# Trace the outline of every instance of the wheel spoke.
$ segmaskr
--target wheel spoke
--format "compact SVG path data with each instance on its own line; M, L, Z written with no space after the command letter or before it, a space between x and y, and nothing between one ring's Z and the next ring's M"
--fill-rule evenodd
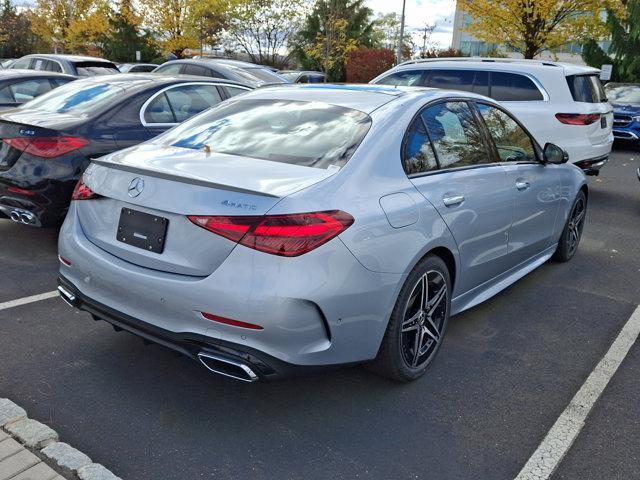
M420 356L421 348L424 335L424 327L420 327L415 335L415 339L412 365L415 367L418 363Z
M404 320L402 324L402 333L414 330L419 326L418 320L420 315L420 310L418 310L418 312L408 319Z
M425 333L427 333L431 338L437 342L441 341L440 340L440 332L438 328L434 322L433 321L431 317L427 317L426 320L425 329Z
M424 274L421 279L421 289L420 308L421 310L425 310L427 305L428 297L428 281L427 274Z
M436 294L427 304L426 312L428 316L431 316L436 309L441 303L444 298L445 298L447 289L446 284L443 284L440 289Z
M574 216L574 224L578 226L583 219L587 210L583 209L581 211L577 212L576 213Z

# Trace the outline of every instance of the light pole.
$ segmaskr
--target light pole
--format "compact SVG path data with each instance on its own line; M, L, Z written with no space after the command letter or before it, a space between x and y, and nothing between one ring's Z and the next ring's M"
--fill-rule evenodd
M406 0L403 1L400 30L397 51L397 64L400 64L402 61L402 49L404 32L405 16L405 12Z

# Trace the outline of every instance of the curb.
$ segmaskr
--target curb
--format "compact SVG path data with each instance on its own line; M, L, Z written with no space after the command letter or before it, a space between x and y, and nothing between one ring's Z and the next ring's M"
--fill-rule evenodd
M122 480L101 464L93 463L89 457L66 443L60 442L57 432L45 425L35 420L28 418L25 410L7 398L0 398L0 433L4 431L37 456L45 463L63 477L72 480Z

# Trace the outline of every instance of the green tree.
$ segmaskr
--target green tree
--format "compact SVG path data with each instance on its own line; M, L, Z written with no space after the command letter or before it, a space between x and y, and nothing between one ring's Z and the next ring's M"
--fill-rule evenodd
M10 0L4 0L0 7L0 58L17 58L27 54L36 52L42 45L42 41L37 35L32 32L30 19L26 13L18 13Z
M142 19L135 11L131 0L122 0L117 10L112 10L109 16L109 28L106 34L100 39L102 55L115 62L131 62L136 60L136 51L141 51L141 61L149 62L160 56L156 42L149 32L141 30Z
M374 46L374 23L372 19L373 11L364 5L364 0L317 0L311 12L306 19L303 27L299 32L292 45L293 53L305 68L320 69L325 70L331 81L344 81L346 74L346 57L348 51L335 62L330 57L334 48L338 52L354 48L370 48ZM325 42L324 56L319 56L318 45L321 40ZM343 45L338 45L335 40L336 36L343 38Z
M599 68L604 64L613 64L612 81L635 83L640 82L640 57L638 53L640 49L640 3L636 1L627 1L625 5L625 12L621 15L610 9L607 13L606 26L611 42L608 52L604 51L596 41L592 39L585 43L583 49L583 58L587 64Z

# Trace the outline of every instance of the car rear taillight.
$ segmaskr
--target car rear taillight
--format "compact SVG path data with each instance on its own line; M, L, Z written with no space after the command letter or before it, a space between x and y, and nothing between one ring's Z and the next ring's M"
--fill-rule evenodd
M97 198L100 196L92 191L89 187L84 184L82 177L77 183L72 194L71 200L87 200Z
M555 116L561 123L569 125L576 125L583 126L590 125L597 122L601 119L601 114L577 114L561 113L557 113Z
M16 149L35 156L43 158L55 158L81 148L89 144L89 141L80 137L68 137L62 136L60 137L41 137L29 138L19 137L2 139L3 142Z
M202 316L207 319L213 321L224 324L238 327L243 328L257 330L263 330L263 327L259 325L245 322L237 320L227 318L205 312L201 312Z
M188 216L190 221L203 228L242 245L270 254L288 257L299 256L312 250L327 242L347 229L354 221L352 216L343 211L330 211L294 214L257 216Z

